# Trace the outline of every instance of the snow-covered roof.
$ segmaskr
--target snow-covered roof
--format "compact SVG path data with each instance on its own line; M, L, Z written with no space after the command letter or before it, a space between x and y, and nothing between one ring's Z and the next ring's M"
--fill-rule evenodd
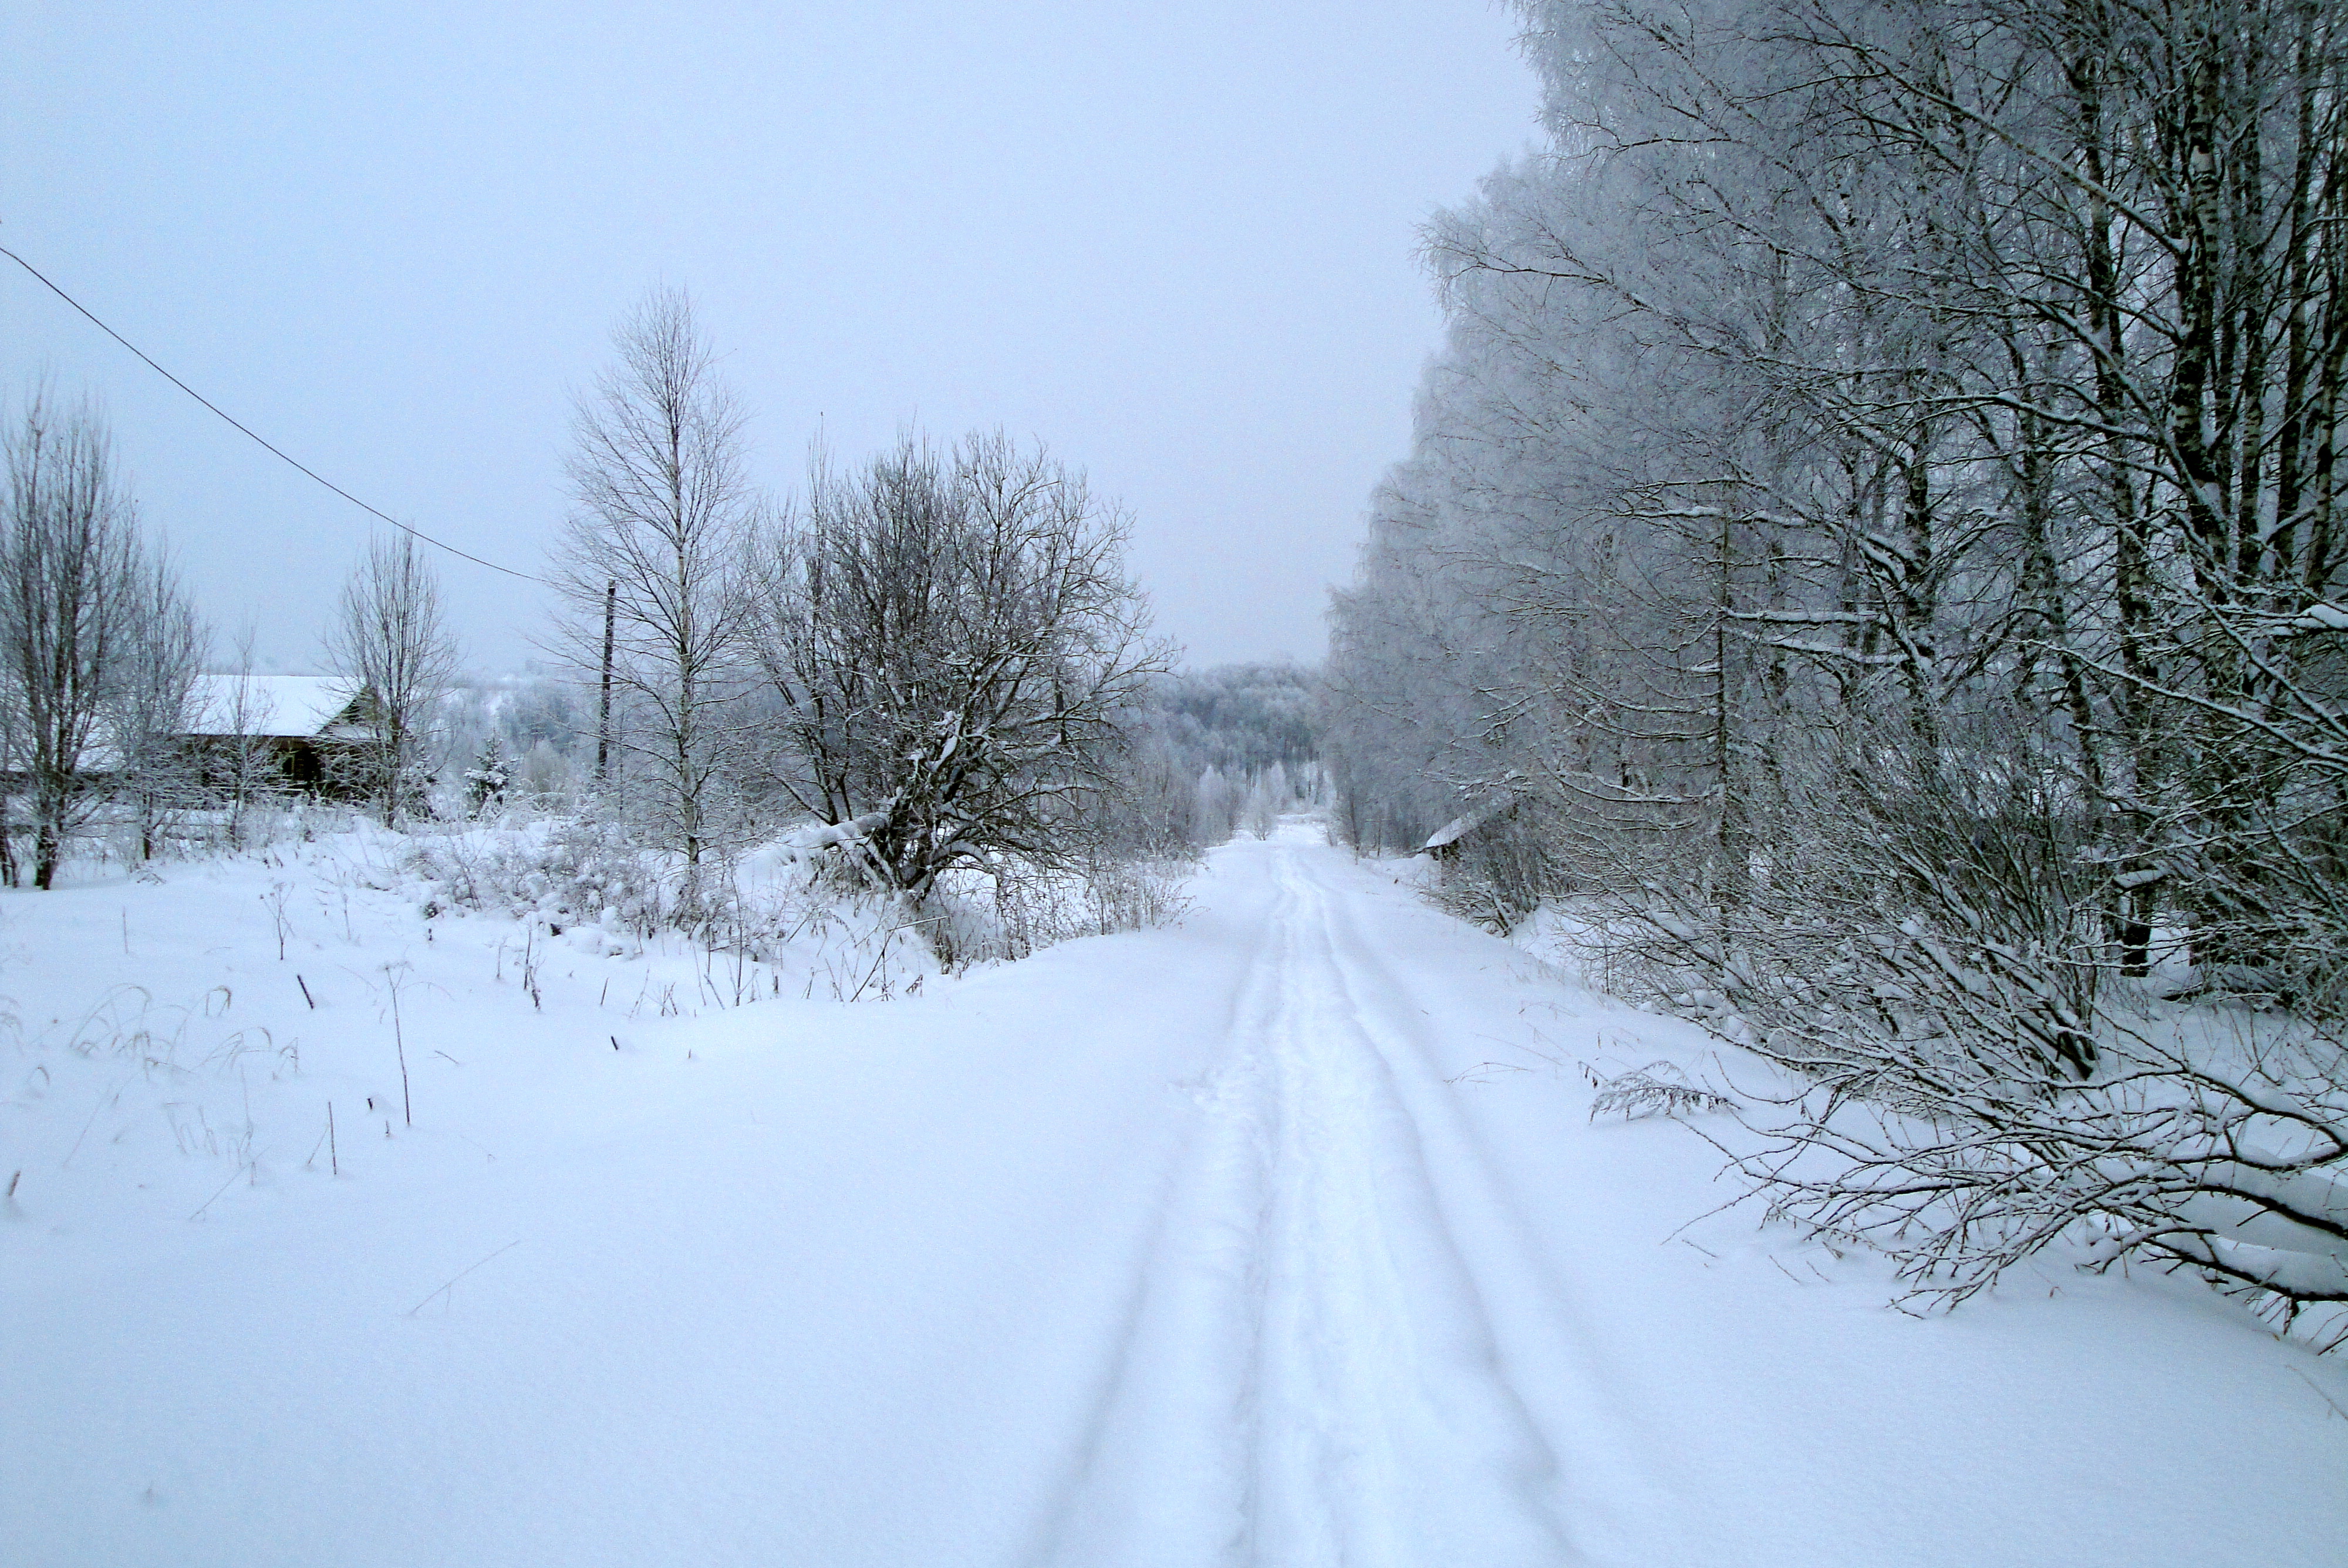
M1501 793L1466 814L1455 818L1430 836L1422 846L1422 853L1430 853L1449 846L1484 825L1505 813L1515 804L1514 796Z
M235 709L240 682L246 688L247 706L243 733L259 736L313 737L325 732L351 703L348 686L338 678L322 675L257 675L211 674L201 677L196 693L197 735L220 735L236 733Z

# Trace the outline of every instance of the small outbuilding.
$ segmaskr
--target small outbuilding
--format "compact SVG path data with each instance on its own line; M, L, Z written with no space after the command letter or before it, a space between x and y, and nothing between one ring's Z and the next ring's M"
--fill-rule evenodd
M1496 792L1469 811L1447 822L1426 840L1420 851L1439 864L1458 858L1464 845L1488 827L1512 815L1518 804L1514 794L1505 790Z

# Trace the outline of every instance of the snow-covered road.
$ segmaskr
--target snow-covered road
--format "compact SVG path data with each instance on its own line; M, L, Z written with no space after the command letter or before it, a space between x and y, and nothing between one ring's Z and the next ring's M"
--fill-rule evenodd
M1077 1475L1045 1554L1073 1563L1533 1563L1571 1560L1555 1503L1556 1457L1512 1385L1447 1212L1492 1206L1472 1163L1453 1163L1439 1183L1420 1123L1445 1112L1448 1091L1416 1051L1417 1009L1404 1004L1379 950L1345 920L1328 878L1334 862L1286 846L1248 864L1246 963L1218 1033L1222 1047L1188 1087L1202 1111L1159 1201L1131 1309L1122 1319Z
M456 929L421 954L411 1038L449 1048L418 1091L416 1132L386 1124L335 1179L283 1163L203 1214L46 1200L32 1176L0 1247L0 1560L47 1563L1520 1564L2337 1564L2348 1505L2348 1378L2185 1286L2036 1274L1952 1317L1891 1313L1881 1274L1730 1213L1680 1229L1726 1197L1704 1144L1670 1123L1591 1126L1577 1064L1696 1059L1700 1038L1589 996L1294 827L1217 851L1179 928L1079 942L891 1004L766 1003L610 1032L591 989L520 1014L463 989Z

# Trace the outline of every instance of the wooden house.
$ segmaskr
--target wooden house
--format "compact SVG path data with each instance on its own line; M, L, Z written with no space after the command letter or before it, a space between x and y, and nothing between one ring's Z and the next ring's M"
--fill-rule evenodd
M370 694L332 676L214 674L201 677L195 697L196 726L184 739L208 779L234 776L242 755L247 769L261 774L265 785L337 798L364 793L366 743L372 739Z

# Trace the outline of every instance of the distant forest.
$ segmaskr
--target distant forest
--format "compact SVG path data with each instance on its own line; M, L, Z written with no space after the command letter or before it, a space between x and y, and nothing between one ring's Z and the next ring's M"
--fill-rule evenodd
M1167 740L1197 772L1211 767L1228 777L1251 780L1278 765L1293 778L1306 775L1319 757L1313 728L1315 675L1291 664L1239 663L1179 673L1164 680L1157 701Z

